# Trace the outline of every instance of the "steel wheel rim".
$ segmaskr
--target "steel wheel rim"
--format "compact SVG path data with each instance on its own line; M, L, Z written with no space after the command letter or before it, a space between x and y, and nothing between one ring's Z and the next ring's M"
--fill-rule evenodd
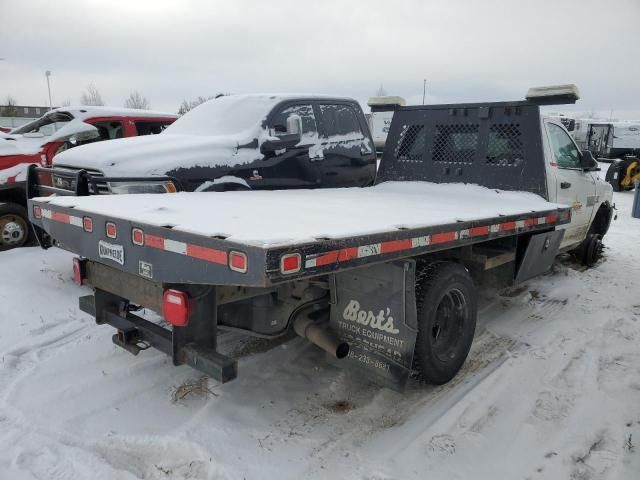
M429 337L433 353L438 360L442 362L448 362L455 357L457 348L461 340L463 328L469 317L469 311L465 297L461 291L457 289L451 289L444 293L436 307L435 318L429 333Z
M20 216L12 214L8 214L0 217L0 245L3 246L15 247L23 244L26 238L27 232L27 224Z

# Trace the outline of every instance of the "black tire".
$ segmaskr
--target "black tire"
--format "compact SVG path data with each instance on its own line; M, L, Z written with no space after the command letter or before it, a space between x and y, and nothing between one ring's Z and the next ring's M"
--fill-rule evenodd
M459 371L467 357L474 337L477 314L477 294L472 280L466 269L461 265L451 262L437 262L423 267L417 276L416 296L417 306L418 333L415 348L414 365L424 381L434 384L443 384L451 380Z
M590 232L582 243L573 252L573 253L581 264L589 268L595 265L602 257L603 250L602 235L591 233L591 229Z
M8 203L2 203L0 206L0 252L14 248L22 247L32 241L33 234L26 209L20 205Z

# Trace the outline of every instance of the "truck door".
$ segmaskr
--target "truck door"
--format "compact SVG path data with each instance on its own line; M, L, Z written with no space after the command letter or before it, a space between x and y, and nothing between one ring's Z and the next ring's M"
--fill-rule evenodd
M316 180L314 172L310 165L309 157L315 154L314 146L318 143L318 130L313 105L309 102L289 102L280 106L269 115L268 122L269 133L273 136L285 133L287 128L287 118L292 115L300 115L302 122L302 131L300 143L294 147L268 154L265 159L250 165L250 171L241 176L248 179L249 184L253 189L270 188L289 188L312 187L316 185Z
M318 103L321 120L320 137L320 144L316 147L311 159L315 164L318 181L320 185L329 187L352 186L366 186L374 181L376 166L376 158L374 145L370 138L364 117L361 119L353 105L346 103Z
M545 122L547 134L552 156L552 165L555 164L556 180L556 202L572 206L572 218L571 223L565 226L566 230L561 248L577 245L584 239L588 230L594 206L596 190L595 180L591 172L584 172L580 163L580 152L572 139L562 127L552 122Z

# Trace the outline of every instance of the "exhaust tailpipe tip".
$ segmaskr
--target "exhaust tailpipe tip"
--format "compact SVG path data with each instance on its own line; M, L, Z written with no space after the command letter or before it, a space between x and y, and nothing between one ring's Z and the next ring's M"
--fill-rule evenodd
M296 318L293 323L294 330L296 334L306 339L334 357L338 359L342 359L346 357L350 350L349 344L340 340L334 332L320 326L312 319L308 315L304 314Z

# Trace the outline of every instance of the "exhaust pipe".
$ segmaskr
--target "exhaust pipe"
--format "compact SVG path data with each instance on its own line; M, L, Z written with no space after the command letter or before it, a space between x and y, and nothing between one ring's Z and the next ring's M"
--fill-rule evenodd
M333 331L321 327L318 323L308 316L308 312L296 317L293 324L294 330L298 336L306 339L334 357L338 359L343 359L348 355L350 348L348 343L341 341Z

